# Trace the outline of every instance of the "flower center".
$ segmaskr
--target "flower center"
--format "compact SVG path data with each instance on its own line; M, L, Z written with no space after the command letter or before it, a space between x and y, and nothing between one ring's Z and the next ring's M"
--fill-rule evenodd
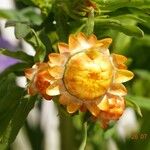
M106 56L98 51L94 50L89 50L89 51L77 53L71 57L66 65L65 71L63 79L65 86L68 92L72 95L84 101L92 100L96 100L106 92L111 83L112 79L112 66L108 56Z

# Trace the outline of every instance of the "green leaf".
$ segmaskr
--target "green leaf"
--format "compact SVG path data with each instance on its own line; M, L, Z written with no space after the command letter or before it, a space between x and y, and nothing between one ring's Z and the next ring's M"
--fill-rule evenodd
M0 78L2 78L6 76L10 73L14 72L15 73L24 73L22 72L26 69L24 68L29 68L32 66L30 64L24 63L18 63L16 64L11 66L6 69L1 73L0 74Z
M147 7L146 8L150 6L150 1L148 0L129 0L131 1L127 0L122 0L124 1L116 0L111 1L113 0L93 0L96 1L99 5L100 3L100 9L109 10L114 10L124 7L136 7L141 8L145 7L143 8Z
M126 98L133 101L135 103L141 108L148 110L150 110L150 98L138 96L128 95Z
M0 78L0 136L3 133L7 126L7 125L12 117L14 112L16 111L16 108L20 101L20 97L21 98L23 93L23 89L19 87L16 84L16 80L15 82L16 77L13 73L9 73L11 74L5 75L5 76Z
M52 0L16 0L22 2L27 5L31 6L35 6L41 9L42 13L43 14L47 16L49 13L51 9L52 5Z
M25 37L31 32L31 28L26 24L20 23L16 23L15 28L15 35L17 39L20 39Z
M17 19L17 17L18 15L16 10L10 10L4 9L0 9L0 18L11 19Z
M142 30L138 27L134 25L126 24L121 23L119 20L111 19L96 19L95 21L95 25L97 25L97 27L102 29L103 28L108 28L120 31L126 34L126 35L139 37L143 37L144 34Z
M28 7L23 9L20 11L19 9L19 11L22 15L23 16L29 20L27 22L31 25L40 25L41 24L43 20L42 21L42 16L38 14L35 8L33 7Z
M25 37L25 40L29 43L35 48L36 52L36 53L34 57L34 61L37 62L43 62L45 58L46 54L46 47L41 40L39 36L40 32L35 32L34 28L33 30L32 28L32 32Z
M6 49L0 48L0 54L1 54L14 58L21 60L27 63L33 64L34 60L33 62L33 57L28 55L22 51L19 51L13 52Z
M127 106L129 106L133 108L139 115L140 116L142 117L141 109L140 108L136 103L131 100L127 98L126 97L126 102Z
M3 143L6 144L6 142L8 146L13 142L17 135L25 120L28 114L33 107L37 98L37 96L33 96L35 97L29 97L21 99L19 104L16 109L15 112L12 117L6 129L3 133L3 134L0 138L0 143L3 144Z
M83 140L79 148L79 150L85 150L87 138L87 122L85 122L83 126L83 131L84 137L83 135Z
M42 16L38 14L36 10L34 10L36 9L32 7L28 7L20 10L8 10L10 9L6 10L0 9L0 18L4 18L9 19L7 24L14 22L18 22L25 23L25 22L31 25L40 25L42 22Z
M34 47L36 51L36 56L35 54L34 61L37 62L43 62L46 54L46 47L41 40L39 36L40 32L41 31L37 32L34 32L36 31L32 28L30 28L27 22L20 22L20 23L17 21L9 21L6 23L6 27L13 26L15 26L15 34L16 38L23 38Z

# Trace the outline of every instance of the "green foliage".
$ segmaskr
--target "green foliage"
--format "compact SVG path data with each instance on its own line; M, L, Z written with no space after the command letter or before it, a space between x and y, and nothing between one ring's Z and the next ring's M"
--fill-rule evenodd
M15 80L16 76L12 73L11 73L6 76L1 78L0 83L0 106L0 129L0 145L1 149L4 147L8 147L14 140L19 131L23 124L29 112L33 107L36 99L36 97L24 97L24 91L23 89L18 87L15 83Z
M32 24L39 25L42 23L42 17L36 13L35 9L31 7L27 7L29 8L25 8L21 10L12 10L0 9L0 18L5 18L14 22L16 21L21 22L25 22L32 25Z
M150 110L150 102L149 104L150 98L143 97L137 96L128 96L129 100L130 98L131 100L142 108L147 109L145 110ZM140 110L138 109L140 108L136 108L138 113L141 114ZM137 107L137 106L136 105L136 107Z
M52 0L16 0L24 3L27 5L31 6L35 6L41 9L41 12L44 14L42 15L46 15L46 17L49 13L51 9L52 5Z
M141 109L140 109L139 105L137 105L136 101L134 102L131 100L127 98L126 99L126 105L133 108L133 110L134 108L136 112L142 117ZM133 99L132 97L131 99Z
M32 64L33 64L33 57L32 57L21 51L19 51L13 52L6 49L0 49L0 54L2 54L10 57L15 58L27 63Z

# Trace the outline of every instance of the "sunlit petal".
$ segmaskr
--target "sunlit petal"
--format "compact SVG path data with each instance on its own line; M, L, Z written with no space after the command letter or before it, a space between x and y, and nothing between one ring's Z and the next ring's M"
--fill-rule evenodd
M88 41L91 45L94 45L96 43L97 39L97 37L93 34L89 36Z
M57 53L52 53L50 54L49 55L49 62L52 63L53 67L55 65L59 66L64 65L65 61L65 56Z
M36 72L36 69L32 68L28 68L30 69L25 69L25 75L27 79L32 80L33 77L35 72Z
M53 86L49 86L46 90L46 94L48 94L50 96L55 96L60 94L59 86L57 85L55 86L51 85Z
M59 99L60 104L64 105L68 105L71 101L71 97L67 94L62 94Z
M77 111L80 107L81 105L77 103L69 103L71 104L67 105L67 110L69 113L73 113Z
M109 105L107 96L103 96L105 97L100 101L101 102L97 105L100 110L107 111L109 109Z
M49 69L49 71L50 75L56 79L59 79L63 77L64 67L56 66L52 67Z
M127 60L127 58L125 56L117 54L112 54L113 61L118 64L121 64L126 62Z
M90 104L86 104L86 105L88 109L91 113L93 116L97 116L100 112L100 110L95 103L88 103Z
M116 72L114 82L118 83L122 83L132 79L134 75L131 71L126 70L122 69L118 69Z
M117 83L113 83L110 88L108 92L111 94L115 95L124 96L127 94L127 91L124 85L122 84Z
M80 33L77 34L77 36L78 42L79 42L82 49L86 49L91 47L89 43L88 44L88 39L87 38L84 34L80 32Z
M104 38L106 39L99 40L98 43L102 43L102 46L100 47L107 48L108 48L112 42L112 39L110 38Z
M73 53L78 52L79 49L80 51L80 44L76 37L74 36L76 35L70 35L69 38L69 50L72 52L70 53L75 52Z
M69 47L67 44L63 43L59 42L61 43L58 43L58 48L60 53L63 53L70 52Z

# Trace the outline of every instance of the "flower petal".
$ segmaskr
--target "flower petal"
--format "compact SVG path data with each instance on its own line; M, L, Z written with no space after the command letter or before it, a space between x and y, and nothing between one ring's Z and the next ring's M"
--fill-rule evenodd
M119 69L125 69L126 71L127 67L125 64L119 64L115 66Z
M80 33L77 34L77 38L79 43L80 43L82 49L86 49L91 47L89 43L88 44L88 39L87 38L84 34L80 32Z
M78 52L81 48L80 49L80 44L75 36L76 35L70 35L69 38L69 50L72 52Z
M50 75L56 79L61 79L63 77L64 67L56 66L52 67L49 69L49 71Z
M86 105L88 109L91 113L93 116L97 116L100 112L100 111L96 104L94 103L88 103L90 104L86 104Z
M55 96L60 94L59 85L54 86L53 85L49 86L46 90L46 94L50 96Z
M117 54L112 54L113 61L118 64L121 64L126 62L127 60L127 58L125 56Z
M36 69L32 68L28 68L30 69L25 69L25 75L27 79L32 80L32 78L33 78L36 71Z
M64 105L68 105L71 101L71 97L68 95L64 93L64 94L61 95L59 99L60 104Z
M108 48L111 43L112 43L112 39L110 38L104 38L106 39L99 40L98 43L102 43L102 46L100 47L104 48Z
M117 103L117 97L112 95L107 95L109 104L109 107L110 109L115 107Z
M107 111L109 109L109 105L107 96L104 96L104 97L98 105L97 105L99 109L103 111Z
M69 46L65 43L60 43L62 42L58 43L58 48L60 53L62 53L71 52L69 50Z
M91 44L89 45L94 45L96 43L97 39L97 38L93 33L90 37L89 35L88 42Z
M27 90L29 95L33 96L33 95L37 94L38 91L34 82L35 81L31 81L28 86Z
M111 94L121 96L125 96L127 93L127 91L124 85L122 84L117 83L113 83L111 86L109 91L107 91Z
M53 53L49 54L48 58L49 56L49 62L50 66L55 66L55 65L59 66L64 65L65 61L65 56L57 53Z
M112 54L112 59L115 66L116 67L119 69L127 69L127 67L124 63L128 60L127 59L125 56L116 54Z
M39 80L47 81L51 82L54 78L49 74L48 70L44 70L40 72L37 74L37 80L38 80L41 79Z
M118 69L116 72L114 80L115 83L122 83L132 79L134 75L131 71L126 70L122 69Z
M69 113L73 113L77 111L80 107L81 105L77 103L69 103L71 104L67 105L67 110Z

